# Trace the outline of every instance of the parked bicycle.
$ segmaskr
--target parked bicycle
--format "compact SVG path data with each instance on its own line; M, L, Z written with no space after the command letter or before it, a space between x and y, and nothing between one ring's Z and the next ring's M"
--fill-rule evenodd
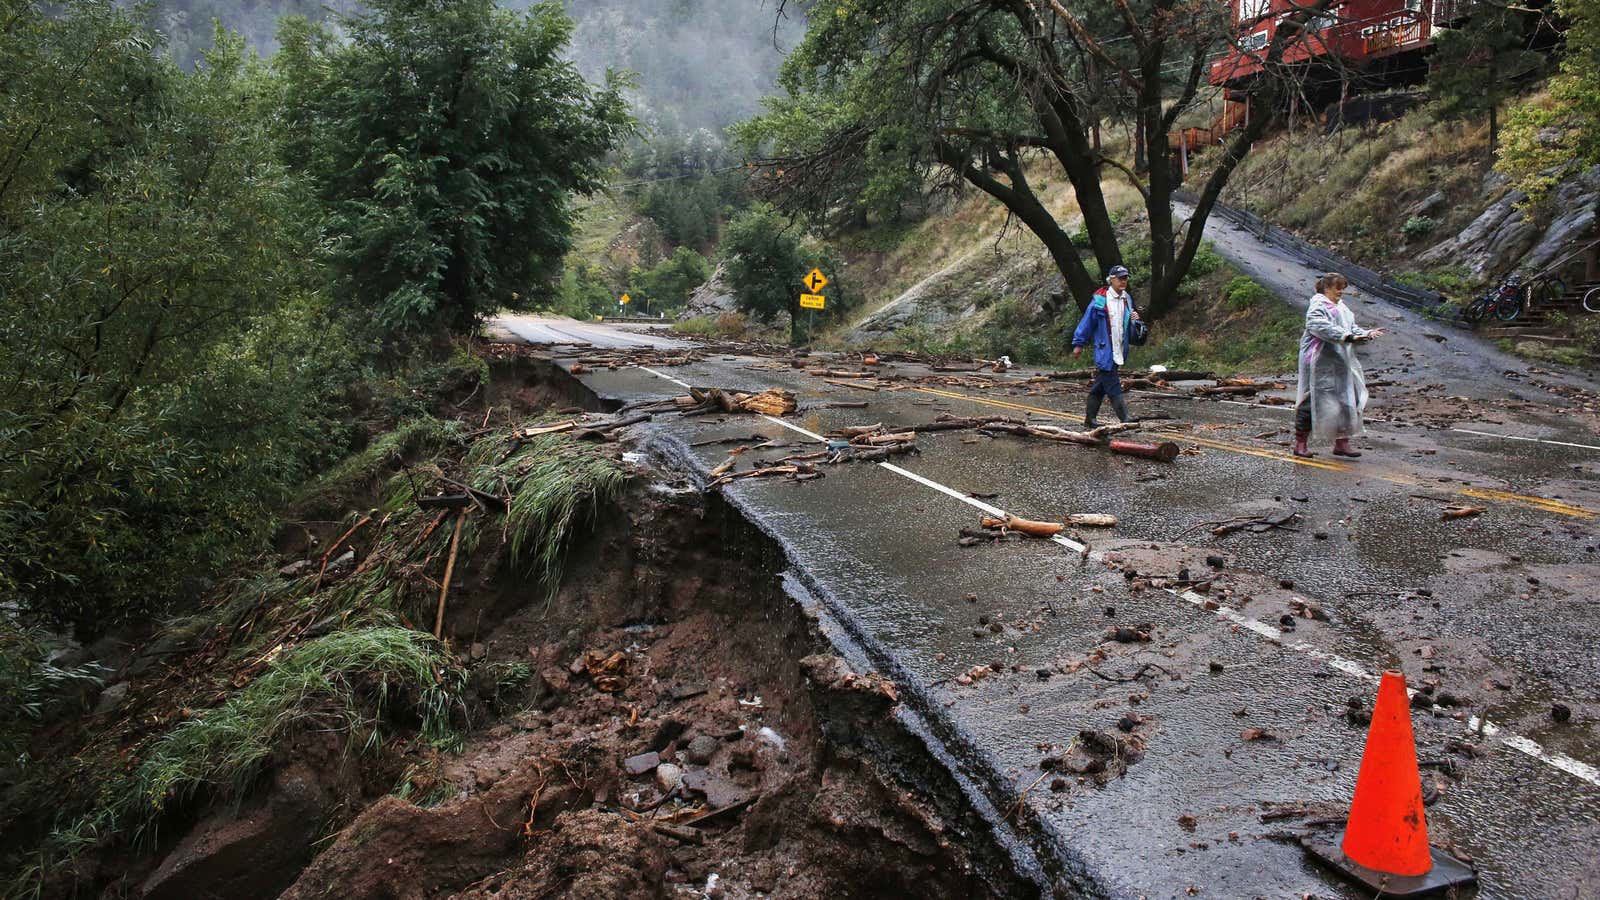
M1591 313L1600 313L1600 287L1595 287L1587 291L1582 298L1582 306L1585 311Z
M1562 279L1545 274L1525 283L1520 274L1513 273L1497 286L1476 298L1464 308L1463 315L1469 321L1475 323L1491 317L1504 322L1514 321L1525 309L1535 305L1554 305L1565 293L1566 287ZM1600 295L1594 301L1600 309Z
M1467 321L1476 323L1491 317L1507 322L1514 320L1521 312L1525 303L1525 290L1520 275L1513 273L1500 284L1476 298L1464 308L1463 314Z

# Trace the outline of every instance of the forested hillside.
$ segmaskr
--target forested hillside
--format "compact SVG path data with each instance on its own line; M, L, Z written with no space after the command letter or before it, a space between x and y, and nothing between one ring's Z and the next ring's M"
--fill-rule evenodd
M568 53L588 80L603 83L608 70L634 72L637 76L630 98L646 126L675 131L705 128L717 131L757 111L761 98L771 93L784 54L801 32L792 15L780 18L772 4L751 0L568 0L562 4L576 25ZM295 14L316 21L337 18L360 9L361 0L157 0L149 5L155 24L166 38L168 50L179 65L191 68L213 41L213 21L238 34L256 51L269 56L278 46L279 19ZM538 4L532 0L500 0L500 6L521 11Z

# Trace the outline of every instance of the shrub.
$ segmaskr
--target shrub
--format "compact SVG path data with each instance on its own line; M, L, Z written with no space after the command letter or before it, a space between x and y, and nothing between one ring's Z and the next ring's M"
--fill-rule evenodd
M1403 235L1409 239L1415 239L1431 233L1437 225L1436 219L1426 216L1412 216L1404 223L1401 230Z
M1231 279L1223 289L1223 296L1228 306L1235 309L1247 309L1274 301L1275 296L1271 291L1250 277L1241 275Z
M1209 242L1204 242L1196 253L1186 277L1196 279L1206 277L1215 273L1224 265L1225 260L1216 250L1214 245Z

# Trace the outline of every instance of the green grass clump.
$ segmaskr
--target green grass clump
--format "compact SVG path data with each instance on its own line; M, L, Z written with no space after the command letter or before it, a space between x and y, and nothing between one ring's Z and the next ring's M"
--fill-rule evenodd
M446 750L459 746L460 736L450 721L465 679L438 641L423 632L390 625L338 632L313 640L295 649L219 707L186 722L156 741L132 776L142 810L154 816L172 799L188 797L202 786L237 793L249 783L278 740L293 724L312 719L354 735L366 731L369 749L379 741L379 726L397 696L406 697L413 712L420 718L422 736L431 744ZM362 696L371 701L363 711Z
M376 439L364 449L339 462L311 484L302 494L296 506L306 510L344 511L362 496L379 488L388 474L410 461L436 456L452 445L461 443L463 430L460 422L443 420L430 416L420 416L403 421L393 430Z
M522 442L510 432L479 439L472 448L465 462L473 488L498 494L510 486L510 505L505 524L512 560L553 591L559 583L562 555L568 534L581 510L592 510L619 494L626 475L616 463L597 452L594 446L554 434Z

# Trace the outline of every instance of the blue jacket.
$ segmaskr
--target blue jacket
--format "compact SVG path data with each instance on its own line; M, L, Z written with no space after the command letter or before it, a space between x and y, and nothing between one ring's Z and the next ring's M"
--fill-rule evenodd
M1072 341L1073 347L1081 347L1093 342L1093 360L1095 368L1109 371L1117 368L1112 350L1106 296L1107 288L1103 287L1098 290L1076 329ZM1129 340L1132 330L1132 300L1123 307L1123 359L1128 359Z

